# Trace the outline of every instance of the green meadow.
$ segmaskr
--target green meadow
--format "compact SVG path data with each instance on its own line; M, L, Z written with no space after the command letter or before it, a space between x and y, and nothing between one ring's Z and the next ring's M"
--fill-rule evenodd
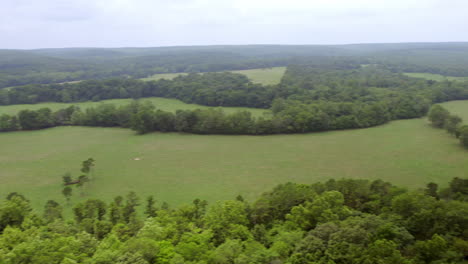
M453 177L468 177L468 152L459 145L458 141L443 130L432 128L425 119L413 119L396 121L374 128L304 134L264 136L228 136L157 133L138 135L127 129L114 128L60 127L36 131L0 133L0 197L14 191L22 193L32 199L34 208L41 208L49 198L65 204L61 191L63 187L61 176L68 171L77 178L82 161L90 157L97 160L91 183L84 188L85 195L81 196L79 191L75 188L72 203L91 197L100 198L108 201L117 195L121 195L133 190L141 196L153 195L160 201L166 201L173 205L190 202L195 197L212 201L232 198L239 194L251 200L280 183L288 182L311 183L332 178L357 178L380 179L411 188L420 188L430 181L444 185ZM468 101L458 101L443 104L453 112L466 117L468 110Z
M466 124L468 124L468 101L458 100L460 101L454 101L447 103L443 103L442 105L450 112L459 116L463 119L463 123Z
M171 80L178 76L183 75L187 75L187 73L163 73L161 74L155 74L151 76L145 78L141 78L141 80L146 81L156 81L162 79L164 79Z
M213 108L222 108L227 113L232 113L238 111L250 111L254 117L264 116L264 112L267 116L270 110L242 107L211 107L194 104L187 104L177 99L173 99L154 97L144 98L138 100L143 101L149 101L153 103L157 109L174 112L180 109L185 110L189 110ZM109 100L106 100L95 102L65 103L56 103L52 102L48 103L30 104L0 106L0 114L15 114L24 109L35 110L42 108L47 107L54 111L74 105L78 106L82 109L98 106L99 104L108 103L118 105L124 105L129 103L134 99L113 99Z
M286 71L286 67L274 67L270 68L265 68L245 70L233 71L232 72L246 75L251 81L255 83L259 83L265 85L271 85L278 84ZM185 75L188 73L166 73L164 74L156 74L146 78L144 78L141 80L150 81L164 79L170 80L180 75Z
M445 80L454 81L468 81L468 77L460 77L446 76L438 74L424 73L404 73L404 75L415 78L419 78L436 81L447 81Z
M274 67L270 68L255 69L245 70L233 71L231 72L242 74L247 76L251 81L255 83L259 83L265 85L274 85L280 83L281 80L286 70L286 67Z

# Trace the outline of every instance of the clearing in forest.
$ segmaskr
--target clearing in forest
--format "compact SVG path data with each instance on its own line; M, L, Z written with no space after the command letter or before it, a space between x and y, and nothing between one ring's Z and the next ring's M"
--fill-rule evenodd
M415 78L419 78L436 81L447 81L445 80L454 81L468 81L468 77L460 77L446 76L438 74L424 73L404 73L404 75Z
M85 127L60 127L35 131L0 133L0 144L2 148L0 155L0 196L4 197L8 193L14 191L20 192L32 200L36 209L42 209L47 200L52 199L65 205L65 200L62 194L62 174L69 172L78 177L81 161L91 157L96 161L94 179L86 188L87 197L79 197L77 189L72 199L72 203L91 197L109 201L115 196L134 190L142 197L154 195L158 201L166 201L173 205L191 202L195 198L205 199L211 202L226 199L232 199L239 194L250 200L278 184L287 182L310 183L335 178L358 178L379 179L410 188L422 188L429 182L447 184L453 177L468 178L468 151L462 148L457 140L442 129L431 128L426 118L394 121L388 124L372 128L304 134L260 136L198 135L173 133L152 133L138 136L130 129ZM443 104L452 112L466 117L468 110L468 100Z
M281 79L286 71L286 67L273 67L271 68L265 68L244 70L232 71L230 72L236 73L243 74L247 76L251 81L255 83L259 83L265 85L272 85L280 83ZM163 79L171 80L178 76L182 75L186 75L188 73L166 73L162 74L155 74L151 76L146 78L140 79L146 81L151 81Z

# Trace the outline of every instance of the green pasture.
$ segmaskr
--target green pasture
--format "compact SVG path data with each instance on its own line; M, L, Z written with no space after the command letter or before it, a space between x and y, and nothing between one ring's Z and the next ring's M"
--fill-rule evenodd
M232 71L232 72L246 75L251 81L255 83L259 83L265 85L274 85L280 83L281 80L286 70L286 67L271 67L273 68L254 69L246 70Z
M188 110L215 108L222 108L227 113L232 113L238 111L250 111L253 116L259 117L269 113L269 110L243 107L211 107L194 104L187 104L177 99L173 99L154 97L149 98L142 98L141 101L150 101L155 105L157 109L174 112L179 109ZM8 114L12 115L17 113L21 110L27 109L32 110L37 110L41 108L47 107L54 111L74 105L78 106L82 109L98 106L99 104L108 103L119 105L124 105L129 103L134 99L112 99L110 100L106 100L95 102L67 103L56 103L52 102L50 103L28 104L0 106L0 115L4 114Z
M450 113L455 114L459 116L463 119L463 123L468 125L468 101L458 100L460 101L454 101L442 104Z
M419 78L436 81L447 81L445 80L454 81L468 81L468 77L460 77L446 76L438 74L424 73L404 73L404 75L415 78Z
M145 78L141 78L141 80L146 81L156 81L162 79L172 80L173 79L178 76L183 75L187 75L187 73L164 73L160 74L155 74Z
M423 188L427 182L435 182L444 186L452 177L468 177L468 152L459 145L458 141L443 130L432 128L425 118L395 121L375 128L291 135L257 136L227 136L168 133L154 133L138 136L132 130L115 128L59 127L40 131L0 133L0 197L14 191L22 193L33 200L35 208L41 208L48 199L54 199L63 204L61 175L69 171L75 177L79 176L80 162L91 157L97 160L91 183L84 190L86 195L80 197L80 191L75 188L72 203L91 197L103 199L109 201L115 196L135 191L142 197L153 195L160 201L166 201L173 205L189 202L195 198L206 199L212 202L222 199L230 199L239 194L251 200L278 184L286 182L311 183L332 178L355 178L380 179L411 188ZM446 107L459 114L468 114L468 101L445 103Z
M271 85L278 84L286 71L286 67L274 67L270 68L265 68L245 70L233 71L232 72L246 75L251 81L255 83L259 83L265 85ZM188 73L166 73L162 74L155 74L151 76L146 78L142 78L142 80L147 81L151 81L155 80L166 79L170 80L180 75L185 75Z

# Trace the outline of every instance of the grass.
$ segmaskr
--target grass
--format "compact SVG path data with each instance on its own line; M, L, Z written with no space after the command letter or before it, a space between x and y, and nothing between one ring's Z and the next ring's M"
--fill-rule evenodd
M222 199L231 199L240 194L251 200L278 184L286 182L312 183L333 178L357 178L380 179L411 188L419 188L432 181L444 186L452 177L468 178L468 152L459 146L458 141L443 130L430 127L425 119L398 120L382 126L364 129L292 135L256 136L208 136L172 133L155 133L139 136L127 129L111 128L64 127L36 131L0 133L0 198L10 192L17 191L32 199L34 208L41 209L48 198L64 203L61 193L61 175L70 171L75 177L79 175L80 162L90 157L96 160L94 179L86 190L87 197L78 196L79 191L74 190L73 203L88 197L100 198L109 201L115 196L134 190L142 197L153 195L160 201L166 201L173 205L190 202L195 198L206 199L211 202ZM468 113L468 101L444 104L451 109Z
M32 110L36 110L42 108L47 107L54 111L63 108L67 107L71 105L76 105L84 109L96 106L103 103L111 103L117 105L122 105L130 103L133 99L110 99L112 100L107 100L96 102L68 103L50 103L28 104L14 105L0 106L0 115L4 114L8 114L12 115L17 113L21 110L27 109ZM177 110L182 109L187 110L202 109L213 108L211 107L194 104L187 104L179 100L175 99L160 98L156 97L152 97L150 98L143 98L139 100L144 101L151 101L157 108L162 110L175 112ZM261 109L242 107L221 107L227 113L232 113L238 111L250 111L252 115L257 117L261 116L265 113L269 113L269 111L265 109Z
M460 101L453 101L448 103L444 103L442 104L450 113L455 114L459 116L463 119L463 123L468 125L468 101L458 100Z
M155 74L146 78L141 78L141 80L146 81L156 81L162 79L172 80L173 79L178 76L183 75L187 75L187 73L165 73L161 74Z
M272 67L274 68L252 69L248 70L232 71L232 72L246 75L251 81L255 83L259 83L265 85L274 85L280 83L281 79L286 71L286 67Z
M281 79L286 71L286 67L273 67L271 68L265 68L245 70L233 71L232 72L246 75L251 81L255 83L259 83L265 85L272 85L280 83ZM162 79L166 79L170 80L180 75L186 75L186 73L169 73L165 74L156 74L146 78L141 79L145 81L150 81Z
M454 81L468 81L468 77L460 77L446 76L437 74L425 73L404 73L404 75L415 78L419 78L436 81L447 81L445 80Z

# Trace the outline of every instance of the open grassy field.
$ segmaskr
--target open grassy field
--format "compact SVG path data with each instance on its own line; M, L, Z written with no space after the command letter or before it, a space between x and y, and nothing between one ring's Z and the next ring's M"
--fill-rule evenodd
M270 68L265 68L245 70L233 71L232 72L246 75L252 82L267 85L271 85L278 84L286 71L286 67L274 67ZM149 81L163 79L168 79L170 80L180 75L186 75L186 73L169 73L165 74L156 74L146 78L142 78L142 80Z
M449 80L452 81L468 81L468 77L460 77L446 76L437 74L425 73L405 73L403 74L410 77L426 79L428 80L439 81Z
M110 100L105 100L97 102L68 103L50 103L28 104L14 105L0 106L0 114L15 114L24 109L35 110L45 107L47 107L53 110L56 110L67 107L71 105L76 105L84 109L96 106L103 103L111 103L117 105L124 105L129 103L134 99L112 99ZM150 98L143 98L139 100L144 101L151 101L156 107L158 109L175 112L175 111L180 109L187 110L202 109L213 108L211 107L194 104L187 104L179 100L175 99L153 97ZM251 112L253 116L259 117L264 115L264 113L269 113L269 110L265 109L261 109L241 107L221 107L227 113L232 113L238 111L242 111L246 110Z
M145 78L141 78L141 80L146 81L156 81L162 79L172 80L174 78L181 75L185 75L188 73L165 73L161 74L155 74L151 76Z
M468 152L459 146L458 141L443 130L430 127L425 119L399 120L379 127L364 129L293 135L257 136L208 136L172 133L155 133L139 136L126 129L110 128L61 127L37 131L0 133L0 197L12 191L21 192L33 199L35 208L41 208L49 198L63 203L61 177L64 172L71 172L76 178L82 161L92 156L96 161L94 179L86 189L88 196L81 197L76 189L73 202L89 197L97 197L109 201L112 197L134 190L141 196L154 195L160 201L166 201L174 205L189 202L196 197L212 201L232 198L239 194L251 199L278 184L290 181L308 183L334 178L357 178L380 179L411 188L419 188L432 181L444 185L453 177L468 177ZM444 104L459 115L468 113L468 101Z
M454 114L456 114L462 118L464 124L468 124L468 102L466 101L460 100L458 101L454 101L442 104L448 111Z
M280 83L281 79L286 71L286 67L271 67L273 68L254 69L246 70L232 71L232 72L246 75L251 81L255 83L259 83L265 85L274 85Z

